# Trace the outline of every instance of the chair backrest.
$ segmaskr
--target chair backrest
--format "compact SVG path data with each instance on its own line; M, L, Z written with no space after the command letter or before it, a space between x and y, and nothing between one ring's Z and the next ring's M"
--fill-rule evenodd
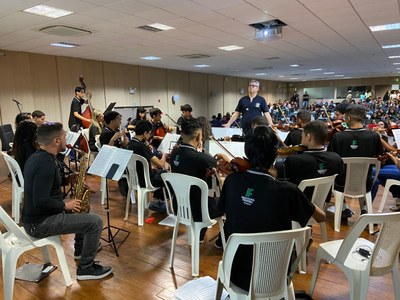
M144 157L137 154L133 154L127 166L127 168L131 184L133 184L133 188L136 189L140 188L139 177L137 173L137 164L138 162L142 164L143 165L143 169L145 182L145 187L148 188L154 188L152 185L150 177L150 170L148 162Z
M13 182L13 186L15 184L19 187L24 187L24 180L22 172L18 163L16 160L7 154L5 153L3 153L4 158L7 165L11 174Z
M95 138L95 145L98 151L100 151L101 147L100 138L99 140L100 136L101 135L97 135Z
M381 225L379 234L376 240L375 245L371 252L371 255L368 262L368 267L372 276L384 275L390 272L394 263L397 264L400 247L400 212L395 213L375 214L364 214L359 218L347 234L340 248L336 257L336 260L343 264L348 256L352 255L351 250L358 237L362 234L366 226L372 223Z
M197 186L201 191L201 203L202 223L206 224L207 227L213 224L210 218L208 210L208 186L205 181L195 177L187 175L176 173L162 173L161 176L164 182L166 187L169 194L169 199L172 199L172 195L174 195L177 203L177 215L179 218L181 223L189 225L193 223L190 200L190 192L192 186ZM169 189L172 188L172 191Z
M224 278L223 282L230 283L231 271L232 263L239 245L253 245L253 261L249 292L252 296L248 299L263 299L276 296L281 296L286 295L288 270L292 250L296 239L304 238L304 234L312 229L309 226L303 228L281 231L256 233L250 234L232 234L229 238L223 255L222 262L223 274Z
M7 233L3 233L7 236L11 235L12 233L15 238L12 241L13 244L24 245L33 244L32 240L22 228L17 225L1 206L0 207L0 221L4 226L7 231ZM2 234L0 234L0 243L1 247L8 247L10 246L6 244L5 240L5 236Z
M346 177L344 191L344 195L356 198L365 195L366 191L366 185L368 173L371 165L374 165L376 169L374 183L380 171L380 163L377 158L355 157L349 157L347 158L342 158L346 168Z
M86 140L89 141L89 128L86 128L82 130L82 133Z
M302 180L298 186L298 188L302 191L303 191L308 187L314 187L312 198L310 199L312 203L313 203L320 208L323 209L326 198L327 198L328 194L331 190L335 180L337 174L329 176L312 179Z

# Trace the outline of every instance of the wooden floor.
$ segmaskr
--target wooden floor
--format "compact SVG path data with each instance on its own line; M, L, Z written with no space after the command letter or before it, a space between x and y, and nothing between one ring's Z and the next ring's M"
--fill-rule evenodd
M74 281L73 286L65 288L62 273L58 269L39 283L15 281L14 292L14 299L106 299L172 299L175 290L192 279L189 248L186 244L185 235L185 228L181 226L176 249L174 271L169 268L169 262L170 244L173 228L159 225L157 223L166 216L146 210L146 215L154 217L154 222L146 224L142 227L137 226L136 205L131 209L128 221L123 221L125 208L125 201L118 191L116 183L112 182L110 189L110 203L111 225L131 231L130 237L118 249L120 257L116 257L112 249L105 245L96 258L104 264L113 266L114 274L106 279L95 281L76 281L76 271L77 265L73 258L73 235L63 235L63 244L70 271ZM334 266L328 265L323 265L314 295L314 299L349 299L348 292L349 286L344 274ZM222 251L215 248L212 242L207 241L217 233L217 226L207 232L206 241L201 245L200 254L200 276L210 276L215 279L217 275L217 265L222 255ZM308 290L318 244L321 240L319 226L314 226L313 231L314 242L307 255L307 275L295 274L294 283L295 290ZM394 299L391 275L370 279L368 294L368 299ZM357 201L351 201L350 205L354 208L355 214L347 224L342 224L341 233L333 232L333 216L328 213L327 227L329 240L343 238L350 227L359 215L359 210L356 206ZM93 176L88 176L88 184L97 192L92 197L92 211L101 215L106 223L106 211L100 203L100 180ZM0 203L7 212L11 213L11 182L3 176L0 186ZM34 250L20 257L18 266L27 261L32 263L39 262L41 257L40 251ZM379 204L382 193L381 189L375 202L375 212ZM394 202L390 195L384 211L389 211L388 207ZM364 237L373 241L374 237L365 232ZM1 284L0 299L4 298ZM122 232L116 239L123 238Z

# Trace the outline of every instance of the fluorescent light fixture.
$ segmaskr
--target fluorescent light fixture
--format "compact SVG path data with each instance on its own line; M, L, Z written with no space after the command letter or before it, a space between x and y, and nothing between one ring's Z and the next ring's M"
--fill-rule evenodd
M400 48L400 44L394 44L392 45L383 45L382 47L383 49L387 49Z
M286 76L280 75L279 78L284 78Z
M395 58L400 58L400 55L395 55L397 56L389 56L390 59Z
M400 70L400 68L396 68L396 70Z
M316 71L321 71L324 69L318 68L314 69L310 69L309 71L313 72Z
M243 49L243 47L235 45L230 45L228 46L219 47L217 48L223 50L227 51L230 51Z
M344 77L346 75L334 75L334 77Z
M69 43L60 42L58 43L54 43L50 44L51 46L60 47L69 48L73 48L78 46L80 45Z
M25 12L37 15L44 16L55 19L58 18L72 14L73 14L73 12L45 5L39 5L23 10L23 12Z
M198 65L194 65L194 67L199 68L205 68L210 67L210 65L204 64L196 64Z
M372 32L380 31L395 30L400 29L400 23L395 23L391 24L386 24L382 25L370 26L369 27Z
M257 73L254 75L258 76L262 76L267 74L265 73Z
M143 57L139 57L144 60L149 60L149 61L162 59L161 57L151 56L147 56Z
M174 29L176 28L170 26L158 23L155 23L153 24L148 25L148 26L156 28L163 31Z
M353 77L343 77L343 79L351 79Z
M329 75L335 74L335 72L325 72L322 74Z
M294 64L290 65L290 67L299 67L301 65L297 64Z
M290 80L298 80L298 78L290 78Z
M301 81L305 82L303 81L308 81L304 79Z
M400 62L395 62L397 63L393 63L393 65L400 65Z

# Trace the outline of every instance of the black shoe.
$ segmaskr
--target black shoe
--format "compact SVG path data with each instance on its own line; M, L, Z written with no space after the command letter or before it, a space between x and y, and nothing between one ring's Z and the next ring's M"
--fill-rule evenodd
M80 265L77 270L77 280L92 280L101 279L111 274L113 269L109 266L102 266L97 262L95 262L89 267L85 269L82 269Z
M313 242L313 239L310 237L308 244L306 248L306 252L307 254Z
M152 200L148 208L153 211L160 213L166 213L166 207L165 202L158 200Z
M342 211L341 219L344 220L348 219L348 218L352 217L353 213L354 214L350 209L347 208Z

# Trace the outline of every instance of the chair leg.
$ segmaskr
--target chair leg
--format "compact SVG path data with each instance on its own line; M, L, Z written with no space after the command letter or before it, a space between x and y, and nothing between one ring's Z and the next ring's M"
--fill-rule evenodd
M300 259L299 266L299 273L302 274L306 274L306 254L305 251L302 255L302 258ZM301 250L302 249L303 249L305 241L305 237L303 234L303 237L295 240L295 244L296 250L297 256Z
M319 222L320 226L321 234L323 242L327 242L327 235L326 224L325 222L321 222L320 224Z
M3 282L4 296L4 300L12 300L13 298L13 293L14 285L16 270L16 266L18 258L20 255L20 253L16 254L11 251L6 254L2 254L6 256L4 260L3 271Z
M220 279L219 275L218 273L217 283L217 287L215 296L215 300L221 300L222 293L223 287L223 285ZM220 263L221 265L221 262Z
M400 286L399 275L398 264L396 260L396 263L393 264L392 273L392 281L394 290L395 298L396 300L400 300ZM398 253L397 256L398 258Z
M125 215L124 220L126 221L128 219L129 209L131 198L130 200L131 191L132 191L130 187L128 190L128 191L126 199L126 204Z
M335 200L335 204L334 223L334 229L336 232L340 232L341 220L341 215L343 206L344 194L340 192L336 191L334 191Z
M287 289L288 297L289 300L295 300L295 295L293 283L291 280L290 284L289 284Z
M220 219L219 217L218 221L222 243L223 249L226 249L226 241L224 229L224 223L221 217Z
M381 201L378 211L379 212L381 213L382 212L387 199L388 194L389 190L392 185L398 185L400 184L398 180L388 179L386 182L384 190Z
M365 200L365 206L366 204L368 214L373 214L372 198L371 193L372 192L368 192L366 195ZM374 233L374 225L375 224L371 223L369 225L369 233L372 234Z
M173 268L174 256L175 249L177 237L179 229L179 217L177 216L173 232L173 236L171 242L170 262L170 266L168 266L172 269Z
M310 283L309 294L311 297L313 294L316 283L317 278L319 274L319 272L321 265L322 262L320 249L318 249L315 262L314 267L312 278Z
M42 255L44 263L52 263L51 257L49 249L49 245L45 245L41 247Z
M73 284L68 267L68 266L63 248L60 236L54 236L54 241L53 245L55 248L60 266L65 282L66 286L70 286Z
M192 272L192 276L198 276L199 274L199 259L200 245L199 241L200 233L201 228L194 228L191 225L191 252Z
M137 192L138 193L137 197L138 199L137 203L138 211L138 226L143 226L144 222L144 213L145 197L147 194L142 192L139 188Z
M361 273L357 271L348 271L350 272L345 272L346 275L349 283L349 289L350 300L364 300L362 299L361 298L361 290L360 292L361 286Z

